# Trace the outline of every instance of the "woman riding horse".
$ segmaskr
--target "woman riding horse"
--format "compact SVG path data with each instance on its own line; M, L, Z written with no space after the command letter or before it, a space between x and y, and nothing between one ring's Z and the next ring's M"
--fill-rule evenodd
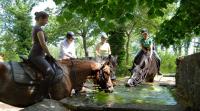
M83 82L85 82L88 76L93 76L94 81L103 89L108 92L112 92L113 91L113 87L110 76L110 67L109 65L110 61L107 61L102 65L94 61L84 60L74 60L72 61L57 61L58 64L62 67L64 74L64 75L61 80L51 85L50 90L50 94L52 99L59 100L71 95L72 88L73 89L77 89L81 87ZM12 73L13 67L8 63L4 63L0 62L0 101L1 101L8 104L20 107L31 105L43 99L40 96L44 95L39 91L38 91L41 84L22 84L15 81L13 77L16 75ZM20 76L21 77L24 73L21 73Z
M33 28L32 34L33 44L32 48L29 55L29 59L32 64L43 74L44 80L41 81L41 87L40 87L43 94L46 95L48 92L48 88L52 82L55 75L56 74L51 65L47 60L46 57L51 58L53 58L52 57L48 49L46 44L47 40L47 36L44 31L43 31L41 27L46 25L48 22L48 14L42 11L40 12L36 12L35 15L36 24ZM42 90L42 89L46 89L47 90Z
M152 77L153 77L154 79L155 74L149 74L154 68L153 63L157 64L156 65L157 71L153 71L154 73L158 72L156 73L160 74L160 59L158 55L154 49L153 46L153 41L151 37L149 37L147 29L142 29L141 31L142 37L140 41L141 46L141 50L139 52L136 56L133 62L133 65L131 69L128 70L132 73L136 72L137 74L132 76L130 80L129 78L128 84L132 84L136 85L146 79L147 80L148 78L149 82L153 82ZM150 75L151 77L149 77Z

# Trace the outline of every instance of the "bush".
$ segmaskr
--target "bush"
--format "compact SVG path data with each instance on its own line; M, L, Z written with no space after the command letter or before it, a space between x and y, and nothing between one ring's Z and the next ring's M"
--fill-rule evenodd
M177 55L176 57L176 55L166 51L164 52L159 52L159 55L161 59L161 73L167 74L171 73L175 73L176 71L176 64L175 63Z

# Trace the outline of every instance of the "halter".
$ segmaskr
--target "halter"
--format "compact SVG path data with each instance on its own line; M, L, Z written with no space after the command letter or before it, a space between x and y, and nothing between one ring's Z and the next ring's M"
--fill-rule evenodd
M104 65L100 68L99 73L99 75L100 81L105 81L105 78L106 80L104 73L103 75L103 71Z

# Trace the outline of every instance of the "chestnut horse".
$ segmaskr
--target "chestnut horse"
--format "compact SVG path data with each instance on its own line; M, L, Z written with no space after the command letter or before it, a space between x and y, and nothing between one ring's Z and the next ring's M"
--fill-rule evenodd
M110 74L109 61L106 62L102 65L94 61L82 60L67 60L65 61L57 61L58 64L62 67L64 74L61 80L51 86L49 93L50 94L52 99L59 100L71 95L72 88L73 89L79 89L81 88L83 83L86 80L87 76L94 76L94 78L97 84L104 89L108 90L108 91L112 92L113 88L113 86L110 78ZM41 100L40 95L43 96L38 92L39 86L37 85L28 85L16 83L13 79L11 72L12 69L10 65L6 64L7 63L0 62L0 101L1 101L8 104L20 107L28 106L33 104Z

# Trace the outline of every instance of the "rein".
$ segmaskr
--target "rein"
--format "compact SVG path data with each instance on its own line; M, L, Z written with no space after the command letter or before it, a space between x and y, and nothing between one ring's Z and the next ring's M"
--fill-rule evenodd
M104 81L105 79L105 74L104 76L103 71L104 65L100 68L99 72L99 76L100 80L98 81Z

